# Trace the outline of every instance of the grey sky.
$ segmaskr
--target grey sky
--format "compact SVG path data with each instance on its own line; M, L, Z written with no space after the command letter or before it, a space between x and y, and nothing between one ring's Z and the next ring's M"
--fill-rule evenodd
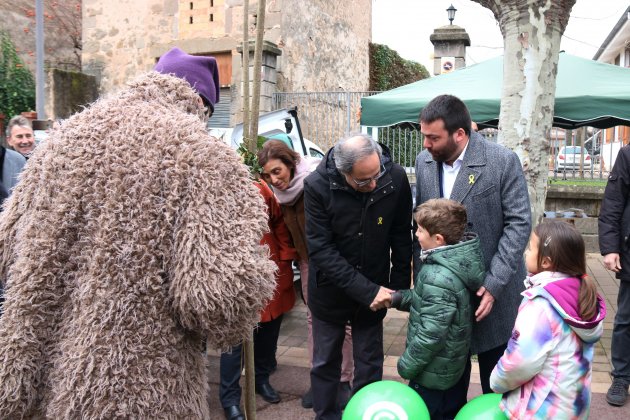
M432 72L433 67L432 60L433 46L428 38L435 28L449 24L446 9L452 4L457 10L453 23L464 28L470 36L471 44L467 51L466 61L470 65L503 54L503 39L497 23L493 15L489 10L470 0L373 0L372 21L372 42L387 45L398 52L403 58L419 62ZM627 0L577 0L572 10L568 26L562 38L561 49L571 54L591 59L629 4Z

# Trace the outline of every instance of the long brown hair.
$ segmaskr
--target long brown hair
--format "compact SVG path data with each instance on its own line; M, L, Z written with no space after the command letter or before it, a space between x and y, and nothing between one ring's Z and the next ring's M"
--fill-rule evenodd
M586 274L586 258L584 241L581 235L573 225L562 221L548 221L537 225L533 232L538 238L538 251L537 262L538 270L542 270L543 258L548 257L553 271L561 272L581 280L578 302L579 306L578 310L582 319L586 321L590 320L596 316L598 310L596 285Z
M270 159L278 159L286 165L291 170L291 179L294 176L296 167L300 160L300 155L296 152L288 147L287 144L280 140L272 139L265 142L260 150L258 151L257 156L260 167L264 167Z

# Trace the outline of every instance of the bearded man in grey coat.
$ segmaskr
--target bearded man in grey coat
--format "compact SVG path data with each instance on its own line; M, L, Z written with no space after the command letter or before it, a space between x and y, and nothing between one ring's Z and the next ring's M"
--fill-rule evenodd
M471 130L471 119L467 108L459 98L449 95L442 95L433 99L422 111L420 117L421 132L424 136L423 150L416 159L416 206L430 199L442 197L458 201L466 206L468 217L468 229L479 235L487 274L483 286L478 290L471 348L471 352L478 355L481 384L484 393L490 393L489 380L490 373L505 350L511 334L524 287L523 282L526 275L523 255L531 230L531 216L527 185L519 158L514 152L500 145L486 140L476 132ZM414 249L414 273L419 270L419 249ZM467 369L465 375L471 372Z

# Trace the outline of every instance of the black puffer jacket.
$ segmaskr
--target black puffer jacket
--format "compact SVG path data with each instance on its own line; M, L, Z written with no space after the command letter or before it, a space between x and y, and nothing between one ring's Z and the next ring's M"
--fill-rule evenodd
M601 208L598 224L600 253L604 255L611 253L619 253L622 270L615 275L622 281L630 281L630 146L623 146L617 156L615 164L609 176Z
M334 149L329 151L316 170L306 178L304 183L307 243L309 255L309 308L316 317L329 322L375 323L385 316L386 310L372 312L369 308L381 285L393 289L406 289L410 287L412 246L411 223L412 200L409 182L403 168L391 161L389 150L384 145L382 161L387 173L378 180L376 189L369 193L360 193L349 186L334 165Z

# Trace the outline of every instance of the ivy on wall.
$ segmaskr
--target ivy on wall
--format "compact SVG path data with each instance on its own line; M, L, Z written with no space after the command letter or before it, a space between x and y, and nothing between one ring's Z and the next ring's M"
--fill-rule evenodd
M19 113L33 110L35 106L35 84L34 79L31 73L20 58L10 37L5 31L0 31L0 114L4 114L6 121Z
M430 77L429 73L425 67L419 63L401 58L397 52L384 45L370 43L369 47L370 53L370 83L369 90L378 91L385 91Z

